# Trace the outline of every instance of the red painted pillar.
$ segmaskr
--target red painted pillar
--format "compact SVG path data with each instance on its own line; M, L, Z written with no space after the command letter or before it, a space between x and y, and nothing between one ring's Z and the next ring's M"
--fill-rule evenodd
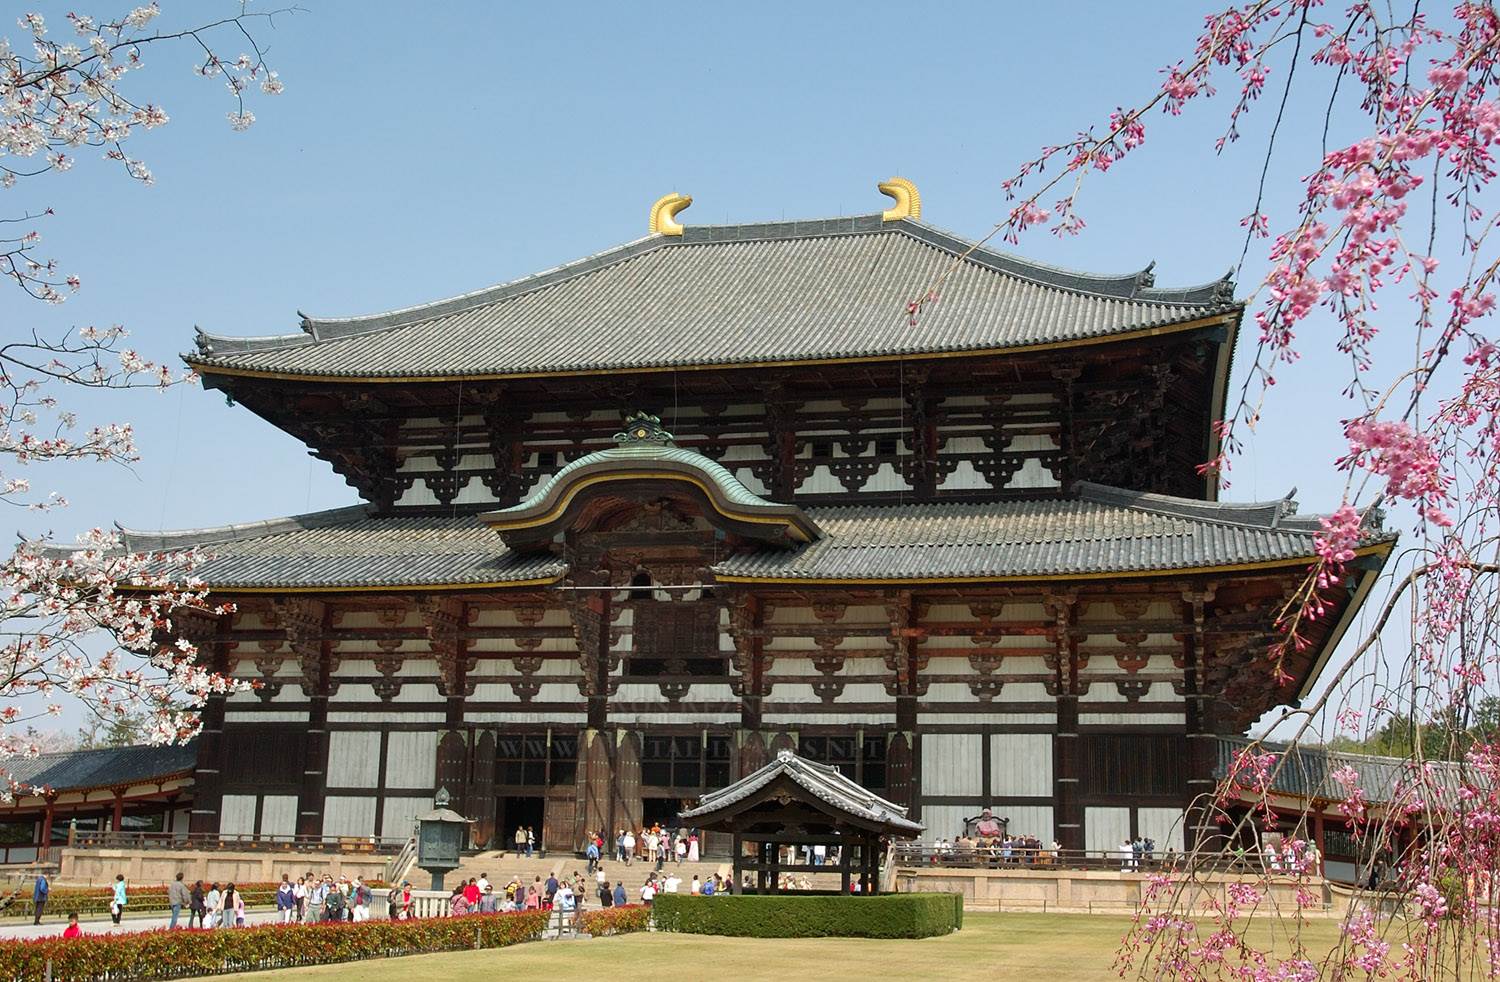
M55 799L48 797L46 803L38 846L39 850L44 850L50 847L55 813Z
M1320 806L1314 814L1313 823L1313 836L1319 859L1318 868L1312 872L1323 877L1326 860L1325 854L1325 818Z
M123 810L123 792L117 790L114 793L114 805L111 829L117 833L122 830Z

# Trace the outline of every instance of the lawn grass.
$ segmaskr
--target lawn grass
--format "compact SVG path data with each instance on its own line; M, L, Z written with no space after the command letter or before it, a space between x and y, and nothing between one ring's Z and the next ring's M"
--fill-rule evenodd
M1118 979L1111 967L1118 944L1129 924L1128 918L1096 915L968 913L963 930L946 937L915 940L813 939L774 940L653 933L592 940L529 943L499 950L444 953L386 960L367 969L394 977L466 982L492 982L496 977L606 979L658 977L665 970L670 977L730 977L739 982L758 980L813 980L956 978L1013 979L1028 982ZM243 975L246 980L286 979L301 982L348 977L355 968L348 963ZM1338 921L1313 921L1309 932L1325 951L1337 941Z

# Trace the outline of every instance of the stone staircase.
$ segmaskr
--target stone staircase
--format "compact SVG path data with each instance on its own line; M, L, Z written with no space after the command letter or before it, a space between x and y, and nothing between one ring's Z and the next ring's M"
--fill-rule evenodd
M544 881L554 872L571 878L575 871L589 878L587 859L575 855L553 852L545 856L535 855L529 859L513 852L495 850L464 857L460 867L446 875L444 882L449 888L461 878L465 880L485 874L498 891L515 875L523 885L531 883L536 876ZM622 880L633 902L638 901L639 889L654 868L653 864L638 860L627 864L605 860L602 865L611 884ZM703 882L716 873L728 876L731 867L727 859L722 861L710 858L696 863L666 863L661 874L673 872L684 880L683 893L695 873ZM411 876L414 886L427 886L417 880L427 878L421 870L414 870ZM588 906L595 906L596 900L591 893L585 900Z

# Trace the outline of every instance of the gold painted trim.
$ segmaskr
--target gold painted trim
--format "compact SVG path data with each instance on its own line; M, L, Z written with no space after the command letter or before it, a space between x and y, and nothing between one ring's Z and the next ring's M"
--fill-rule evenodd
M756 577L715 574L715 580L721 583L796 585L829 585L856 586L864 584L904 584L929 585L979 583L1042 582L1086 580L1127 579L1197 575L1218 572L1239 572L1249 570L1287 568L1310 565L1317 560L1315 555L1286 559L1237 564L1189 567L1160 570L1110 571L1083 573L935 577L897 578L834 578ZM1356 556L1388 554L1394 544L1386 543L1357 550Z
M1142 339L1184 332L1218 324L1237 323L1239 314L1228 313L1167 325L1093 337L1024 345L955 351L826 358L787 359L762 361L515 372L499 372L447 375L365 376L309 374L213 366L190 357L184 360L200 374L292 381L361 384L413 384L595 376L603 374L617 375L740 369L759 369L848 364L865 364L987 357L1010 354L1026 354Z
M891 198L894 203L893 207L882 212L882 222L896 221L908 218L920 220L922 209L920 193L913 182L903 177L893 176L886 181L877 184L877 189L883 194Z
M578 494L594 485L629 480L674 480L689 483L699 488L717 513L728 519L758 524L781 525L799 542L808 542L812 540L787 516L770 516L727 510L718 504L709 484L691 475L675 471L642 469L612 472L594 475L570 484L565 494L546 512L538 516L506 521L481 518L486 526L498 532L521 530L545 526L558 518L571 506Z
M268 594L296 594L386 592L396 593L415 592L482 590L553 585L567 574L559 574L554 576L512 581L494 581L470 583L452 583L384 585L341 585L294 587L239 586L229 585L209 585L205 587L207 593ZM117 592L151 592L150 588L122 586L116 588Z
M660 234L666 236L681 236L685 227L674 219L676 215L691 205L694 199L690 196L673 192L659 198L652 206L649 214L648 229L651 234Z

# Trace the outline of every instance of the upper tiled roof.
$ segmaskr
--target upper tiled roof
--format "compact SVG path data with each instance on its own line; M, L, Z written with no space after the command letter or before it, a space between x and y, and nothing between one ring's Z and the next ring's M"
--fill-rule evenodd
M201 369L353 378L481 376L821 360L1005 349L1061 341L1078 341L1195 321L1237 311L1227 279L1184 290L1154 288L1150 269L1122 276L1085 275L997 253L908 219L883 223L879 216L728 226L689 226L681 237L654 235L531 277L444 301L360 318L303 318L302 333L260 338L231 338L199 333L197 352L186 357ZM912 327L905 306L941 281L940 297Z
M733 784L703 796L698 806L682 812L679 818L691 822L711 821L716 813L757 795L783 775L815 798L852 817L883 826L893 834L908 837L919 835L926 827L908 818L908 810L874 794L848 778L835 767L807 760L787 751L781 751L773 761Z
M980 504L926 503L807 508L805 513L823 533L819 540L792 550L765 549L733 557L713 567L718 576L753 579L846 580L981 579L1102 573L1142 573L1299 560L1312 556L1316 517L1295 516L1290 501L1261 504L1207 503L1082 483L1075 497L1000 501ZM270 588L406 587L523 582L562 576L566 566L550 554L514 553L473 515L373 517L364 505L264 523L156 535L125 533L128 548L145 551L201 546L210 556L195 573L215 589ZM1371 541L1389 541L1372 528Z
M140 745L42 754L33 758L19 757L5 761L4 768L9 779L27 787L45 787L56 791L77 790L145 782L193 770L196 760L196 740L185 744L160 746Z

